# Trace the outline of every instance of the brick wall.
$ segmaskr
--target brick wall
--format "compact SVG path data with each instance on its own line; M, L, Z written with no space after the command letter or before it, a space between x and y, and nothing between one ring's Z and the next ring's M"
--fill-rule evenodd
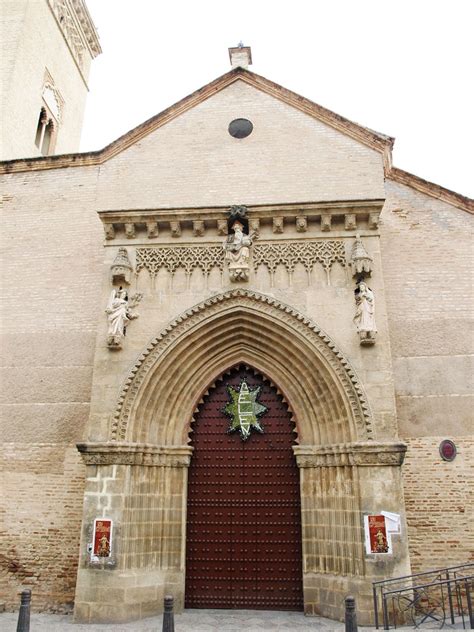
M2 445L2 457L7 465L2 471L2 484L4 497L8 502L2 502L0 509L2 528L0 563L1 594L7 609L17 609L19 604L18 592L25 586L33 590L33 609L40 610L70 611L74 598L82 516L85 467L75 447L55 444L16 444Z
M473 255L472 242L472 215L401 185L387 181L388 197L382 216L382 259L390 333L400 437L409 443L403 471L412 572L464 562L471 558L474 545L472 526L474 475L473 463L474 389L472 317L473 311L472 276ZM459 456L451 464L442 460L438 450L440 441L446 438L453 440L459 448Z
M457 437L455 441L459 453L453 462L443 461L439 454L439 442L447 436L441 435L437 437L424 437L408 439L408 448L403 473L412 573L474 561L474 531L472 527L472 517L474 513L474 497L473 493L474 471L474 437Z
M102 230L95 212L95 172L89 168L20 174L3 179L4 204L2 227L2 336L0 369L2 408L0 436L4 442L1 457L4 465L1 480L2 540L0 566L2 600L11 608L18 605L18 592L24 585L33 587L34 609L66 609L73 602L82 514L84 469L74 443L83 439L89 413L93 358L98 317L103 307L98 296L100 292L102 255Z
M103 165L100 171L99 207L104 209L217 206L221 205L286 203L356 199L377 199L384 198L382 155L375 151L305 114L241 81L237 81L142 139ZM245 139L234 139L228 132L228 125L234 118L248 117L254 125L253 132Z

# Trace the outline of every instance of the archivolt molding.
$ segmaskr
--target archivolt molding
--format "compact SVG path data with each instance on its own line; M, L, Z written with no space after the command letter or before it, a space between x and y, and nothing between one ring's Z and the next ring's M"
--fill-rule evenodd
M233 363L248 362L282 387L285 382L291 385L285 393L286 401L305 400L298 412L298 406L293 406L300 424L320 423L340 441L366 441L374 438L373 418L362 386L352 366L328 335L309 319L291 307L271 297L252 291L239 288L210 298L184 312L151 341L135 362L120 391L110 430L110 440L115 441L150 441L146 434L132 436L133 425L144 423L144 416L156 415L157 423L171 423L170 419L176 414L175 407L184 396L187 377L202 386L186 421L174 419L173 423L190 423L193 412L207 386ZM239 336L246 335L253 324L253 339L263 350L255 361L238 342ZM233 321L236 315L245 313L250 316L239 331L240 324ZM172 377L164 364L166 360L171 368L182 367L181 375ZM183 438L170 437L170 429L166 441L176 444L182 442ZM153 386L152 381L159 365L162 373ZM207 345L211 337L217 347L211 352ZM179 346L184 340L188 345L180 356ZM194 364L197 353L201 354L200 367ZM276 380L271 370L278 363L278 372ZM274 349L280 354L277 358L269 355ZM325 437L323 442L334 443L338 441ZM156 413L156 401L163 408ZM328 405L333 407L332 413L327 411ZM161 400L157 399L159 389Z

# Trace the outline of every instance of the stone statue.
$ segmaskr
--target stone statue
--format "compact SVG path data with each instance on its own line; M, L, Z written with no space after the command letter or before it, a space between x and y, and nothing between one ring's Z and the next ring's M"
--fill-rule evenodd
M375 306L374 295L371 289L364 282L360 282L355 291L356 309L356 313L353 320L356 324L360 339L361 345L370 345L374 344L377 331L375 321Z
M247 281L249 276L249 267L250 247L255 234L249 235L243 232L244 226L238 219L231 226L232 231L227 237L223 245L225 252L225 259L228 264L230 277L232 281Z
M120 349L122 346L122 340L126 333L126 328L128 323L140 315L132 311L132 308L136 306L142 297L142 294L134 294L129 304L127 291L121 287L117 290L113 289L107 307L105 311L108 318L108 324L107 345L109 348Z

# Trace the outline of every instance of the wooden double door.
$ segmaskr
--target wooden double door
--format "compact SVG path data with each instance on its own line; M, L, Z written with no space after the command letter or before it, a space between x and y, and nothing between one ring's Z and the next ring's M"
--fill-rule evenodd
M185 606L189 608L218 608L292 610L303 610L299 473L292 450L295 434L287 407L274 387L260 375L247 367L239 366L223 376L207 394L196 416L191 436L194 450L189 471L187 525ZM235 429L229 432L232 423Z

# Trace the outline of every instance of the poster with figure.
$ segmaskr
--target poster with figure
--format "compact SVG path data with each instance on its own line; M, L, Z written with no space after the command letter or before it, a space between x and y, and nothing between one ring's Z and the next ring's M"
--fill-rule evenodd
M105 558L110 557L111 553L112 533L112 521L108 519L96 519L94 522L93 548L92 553L93 558Z
M386 518L384 515L364 515L366 543L366 552L369 554L391 554L392 550L391 539L387 529Z

